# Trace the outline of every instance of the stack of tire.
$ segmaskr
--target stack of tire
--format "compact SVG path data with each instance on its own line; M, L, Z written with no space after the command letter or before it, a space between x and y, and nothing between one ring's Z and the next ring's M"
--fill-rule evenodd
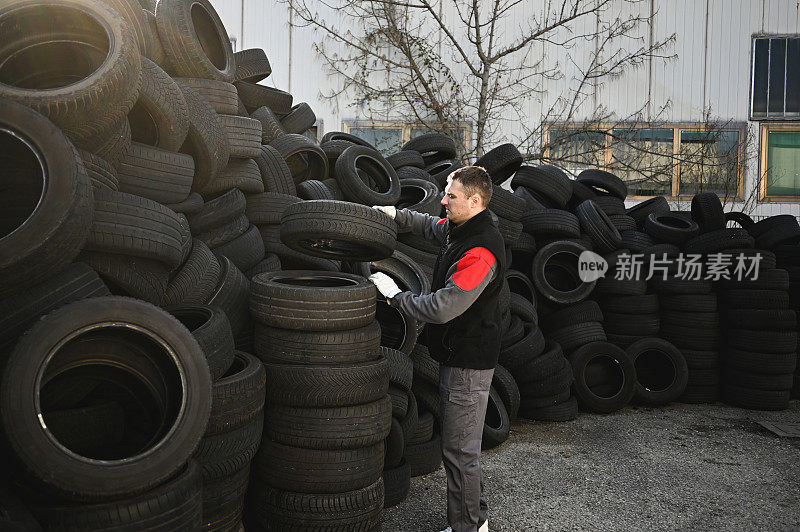
M380 328L375 319L376 291L374 285L362 277L349 274L312 271L284 271L258 274L254 277L250 305L256 324L256 352L266 368L267 388L263 438L255 459L254 476L248 495L249 525L266 529L287 528L300 524L317 529L334 526L368 530L378 524L384 503L384 441L390 433L392 422L392 402L387 394L390 363L379 348Z
M418 408L415 396L411 390L413 378L413 362L408 354L388 347L381 346L381 351L389 363L389 393L392 404L392 415L391 428L385 442L385 453L383 477L385 491L384 508L397 505L404 500L410 491L411 465L405 455L411 438L417 430L418 418Z
M789 276L789 286L790 308L797 313L800 309L800 245L796 244L782 244L774 248L778 267L786 270ZM796 398L800 397L800 365L795 368L794 384L792 390L792 398ZM800 322L798 325L798 333L800 333Z
M248 353L235 350L232 331L225 315L219 308L199 305L181 305L167 310L189 329L203 349L212 379L212 406L208 426L193 456L200 466L203 479L203 524L210 530L235 530L241 522L250 472L250 463L261 441L263 422L263 408L265 400L265 373L262 361Z

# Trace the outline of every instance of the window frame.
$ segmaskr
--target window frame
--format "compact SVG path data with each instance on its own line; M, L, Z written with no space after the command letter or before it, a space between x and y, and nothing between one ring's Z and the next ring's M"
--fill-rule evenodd
M769 88L771 84L771 80L769 76L769 67L771 59L771 53L768 53L767 76L767 109L764 115L753 115L754 99L755 69L755 48L757 39L783 39L787 41L790 39L800 39L800 33L757 33L751 35L750 60L750 68L749 103L748 107L749 115L749 120L758 122L763 121L777 120L794 121L800 121L800 114L786 116L786 106L787 90L786 86L787 72L786 64L787 58L784 59L784 110L779 114L769 112Z
M759 201L764 202L787 203L796 203L800 201L800 192L796 195L789 196L785 195L767 195L767 182L766 175L768 167L769 131L785 131L800 132L800 123L786 121L777 123L761 123L759 129L760 133L759 160Z
M544 159L549 161L550 153L550 129L578 129L604 131L606 136L604 155L605 166L601 169L606 170L612 161L612 150L613 144L612 129L673 129L672 175L670 195L664 197L674 201L691 201L693 194L680 194L680 166L681 132L686 131L706 131L707 127L703 124L688 122L679 122L644 124L639 123L589 124L578 122L554 122L544 124L543 131L543 142L548 145L543 154ZM742 201L744 193L744 166L743 162L745 155L744 146L741 140L746 133L747 122L733 122L729 127L721 128L721 131L736 131L739 135L737 155L737 179L736 196L728 199L732 201ZM628 195L625 200L642 201L656 196Z
M342 131L349 134L352 128L396 129L401 129L401 145L407 143L411 138L411 130L422 128L426 128L425 124L417 122L409 122L398 120L386 120L380 121L376 120L354 119L342 120ZM456 127L465 129L464 142L464 150L469 153L472 143L472 122L461 122Z

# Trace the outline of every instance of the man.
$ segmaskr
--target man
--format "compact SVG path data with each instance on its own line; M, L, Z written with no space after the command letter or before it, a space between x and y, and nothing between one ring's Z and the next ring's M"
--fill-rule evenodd
M486 169L470 165L453 172L448 178L442 203L447 217L443 219L405 209L397 210L393 207L376 207L396 220L400 229L408 229L442 245L435 267L431 294L418 295L400 290L391 278L379 272L369 277L391 305L428 324L425 329L428 348L432 357L440 363L440 416L442 451L448 486L447 510L450 526L445 531L463 532L488 531L488 518L480 460L482 431L494 369L499 355L501 331L498 301L506 269L503 239L486 208L492 195L492 184Z

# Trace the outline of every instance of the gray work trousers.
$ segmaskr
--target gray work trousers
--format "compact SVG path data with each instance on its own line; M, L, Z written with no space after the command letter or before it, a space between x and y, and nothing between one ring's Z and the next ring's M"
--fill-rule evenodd
M447 478L447 511L449 524L454 532L474 532L488 519L488 508L484 494L484 484L480 461L482 433L494 369L481 370L441 366L439 376L442 454Z

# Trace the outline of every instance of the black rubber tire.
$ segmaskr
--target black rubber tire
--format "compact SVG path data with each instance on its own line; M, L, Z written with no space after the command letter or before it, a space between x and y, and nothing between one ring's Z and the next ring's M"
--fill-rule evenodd
M272 253L268 253L262 261L260 261L257 265L246 272L243 272L248 279L252 279L256 274L278 271L282 269L279 257Z
M572 195L572 184L568 177L562 172L554 172L543 166L535 167L522 166L517 170L511 183L511 188L516 189L522 186L529 191L544 197L552 203L555 207L562 208L566 205Z
M700 279L696 280L692 279L684 279L670 275L665 279L655 276L649 281L649 285L652 290L660 295L675 294L690 294L694 295L707 294L712 293L713 285L711 281Z
M106 4L92 0L69 0L34 7L24 0L4 2L0 17L9 28L4 34L4 42L9 43L4 56L17 58L4 71L4 82L0 88L0 98L17 102L45 116L78 146L94 152L105 139L105 135L124 119L135 103L140 88L141 60L136 37L122 16ZM46 43L60 42L58 55ZM72 59L77 56L83 57L83 63L79 68ZM84 53L88 48L101 52L91 57ZM75 27L96 29L75 33ZM8 116L5 109L0 116Z
M511 316L517 316L524 322L535 323L539 321L535 306L531 301L517 293L511 293L509 299L509 311Z
M280 121L283 128L287 133L294 133L301 134L313 127L317 119L313 111L307 103L301 103L293 106L287 114Z
M189 216L198 212L202 209L204 202L202 196L195 192L191 192L187 198L179 203L165 205L175 212Z
M540 328L532 323L527 323L523 325L523 337L518 341L507 347L501 349L499 356L499 362L515 375L516 379L517 370L539 355L545 348L545 339Z
M690 313L684 312L678 312L664 309L661 312L660 318L662 323L674 326L693 327L691 326L699 327L718 328L720 323L720 315L716 312L705 313L695 312Z
M141 196L163 204L170 204L182 202L189 196L195 170L193 158L188 155L172 152L138 143L134 141L121 159L118 168L119 191Z
M731 348L726 348L724 354L721 354L726 366L734 367L746 371L763 373L764 374L779 374L790 373L796 370L797 366L797 357L792 355L792 353L768 353L760 350L756 352L749 352Z
M376 482L362 489L334 494L298 493L271 488L258 481L253 482L248 494L252 505L254 521L265 530L289 530L294 529L299 520L307 529L316 530L335 529L356 532L366 532L374 530L379 524L384 501L384 488L382 478L378 478Z
M115 254L92 252L86 251L79 254L78 259L92 267L100 276L113 294L134 297L160 306L169 281L169 271L163 263L152 260Z
M634 365L623 349L606 342L595 342L585 345L578 349L569 356L569 361L573 368L575 378L574 389L579 402L589 410L600 413L610 413L620 409L629 403L635 392L636 374ZM598 395L586 384L586 374L587 366L595 359L600 357L610 359L615 364L621 380L613 391L613 395L605 396Z
M602 324L598 322L586 322L574 324L552 331L548 335L549 339L560 344L565 354L569 354L585 344L596 342L605 342L607 339Z
M562 422L574 420L577 416L578 412L578 405L576 397L571 397L565 401L550 406L538 407L532 407L523 405L520 411L520 417L537 421L548 422Z
M777 391L769 390L761 390L753 388L736 386L726 383L721 390L721 394L725 402L731 405L752 410L765 410L770 411L787 409L789 405L790 395L790 390L781 390Z
M372 144L357 136L347 133L337 131L333 131L325 134L320 141L320 144L336 141L345 141L370 148L374 150L377 149Z
M296 184L307 179L316 179L322 181L328 177L328 160L325 154L319 146L313 143L303 135L287 133L271 141L269 145L278 151L285 161Z
M168 57L172 72L180 77L203 78L229 82L233 82L237 70L231 43L221 20L209 0L160 0L155 11L161 42Z
M510 417L504 404L496 389L492 386L489 392L489 396L486 414L483 426L481 446L482 449L491 449L503 443L508 439L510 430Z
M147 57L160 67L165 70L169 69L169 62L165 52L158 32L157 23L155 16L156 0L142 0L141 3L149 3L148 7L144 7L144 13L149 30L150 44L150 48Z
M526 300L532 304L535 304L535 289L531 280L523 273L519 271L511 269L507 269L506 272L505 277L510 289L511 293L523 296Z
M547 332L553 331L579 323L596 322L603 322L604 316L598 303L594 301L583 301L578 303L568 305L542 317L540 321L540 326Z
M213 480L203 480L203 525L212 530L233 530L237 529L242 518L244 507L244 497L249 483L250 465L248 464L238 471L228 476Z
M347 202L316 200L288 205L281 218L280 237L282 242L296 251L323 258L363 261L379 260L391 256L396 246L397 225L392 219L383 213L369 207Z
M239 51L234 53L234 60L236 67L234 81L247 81L253 83L257 83L269 76L272 72L272 68L264 50L259 48L252 48Z
M375 318L376 292L375 285L362 277L350 274L295 270L258 275L253 279L250 306L253 316L265 325L307 331L330 331L350 329L368 326Z
M681 352L685 359L691 375L693 370L701 369L709 369L718 368L720 364L720 359L719 352L715 351L698 351L687 349L681 349Z
M390 432L392 404L389 395L373 402L343 407L321 408L291 407L267 403L265 407L265 416L264 435L276 442L308 449L353 449L373 445L385 439Z
M399 179L396 172L378 151L362 146L355 145L346 148L336 160L335 167L335 177L343 193L348 200L366 205L394 205L400 198L401 191ZM367 176L376 182L378 188L371 186L364 180Z
M722 317L726 326L731 329L748 328L765 331L772 331L793 330L797 328L797 318L795 310L787 309L774 309L768 310L746 309L728 309L723 312Z
M495 365L492 383L492 388L496 390L506 409L510 420L514 420L518 414L520 406L520 391L515 379L510 372L501 365Z
M397 505L404 501L410 491L411 468L409 462L403 458L398 467L391 469L385 469L382 474L385 488L384 508L389 508Z
M119 190L119 184L117 170L104 159L85 150L78 150L86 173L90 180L93 188L104 188L112 190Z
M724 332L724 337L727 344L740 350L753 352L754 351L770 353L789 353L796 352L797 348L797 334L796 330L783 331L771 331L744 329L729 329Z
M231 83L215 80L199 78L178 78L176 79L193 89L210 104L219 115L237 115L238 111L238 93L236 87Z
M264 192L266 193L248 195L246 201L246 208L245 212L249 220L256 225L279 225L284 211L291 204L302 202L297 196L279 193Z
M393 415L391 422L391 428L389 434L384 442L385 447L384 462L384 468L389 469L397 467L403 458L405 447L405 438L403 430L397 417Z
M399 151L386 157L387 162L396 170L403 167L415 167L424 170L425 164L421 154L414 150L405 150L403 151Z
M764 310L789 308L789 296L786 291L770 290L761 290L733 289L719 293L720 303L722 303L726 309L757 309Z
M662 310L667 310L689 312L716 312L718 308L717 301L717 294L677 294L673 295L658 295L659 305Z
M320 147L323 151L328 159L329 173L331 177L335 178L336 174L335 167L336 162L344 151L351 146L360 145L349 140L330 140L320 144Z
M35 505L32 509L38 522L48 530L85 530L88 523L92 523L91 527L98 529L113 530L136 529L158 532L167 532L178 529L195 530L202 528L203 479L198 464L191 460L182 466L180 472L168 481L143 494L114 501L91 504L70 504L53 501L49 504ZM37 528L11 529L13 530L41 530Z
M211 408L211 381L199 344L186 328L166 312L145 302L119 297L102 297L70 303L43 317L23 336L7 360L0 397L3 425L7 442L32 477L74 500L107 500L110 496L125 497L151 489L167 479L189 458L204 432ZM137 340L143 336L169 347L169 352L149 351L146 357L174 371L182 386L170 390L168 385L162 393L181 396L184 405L168 425L172 436L149 444L147 449L134 451L134 455L112 460L100 461L74 455L53 444L53 438L40 420L39 388L36 384L46 368L58 360L58 352L66 337L89 324L102 324L91 333L99 335L104 327L110 333L131 327L138 329ZM132 359L129 351L123 350L118 354L102 348L102 354L86 349L66 368L110 365L130 370L144 383L152 380L140 372L144 360ZM49 371L55 378L60 372L53 365ZM115 345L109 333L106 345ZM72 343L89 340L72 337Z
M426 166L442 160L455 158L456 154L456 144L452 137L442 133L433 132L420 135L408 141L401 147L401 151L412 150L419 152L422 156Z
M95 191L94 219L89 237L84 248L88 250L137 256L163 262L171 269L177 268L182 262L181 225L177 214L163 205L141 197L125 193L99 189Z
M634 253L640 253L655 245L655 243L647 233L631 230L620 231L622 242L622 246Z
M622 200L626 198L628 192L626 183L614 174L602 170L594 169L588 169L580 172L576 178L578 182L604 191Z
M233 428L229 431L206 435L201 440L193 455L194 459L200 464L204 480L215 480L229 476L247 466L256 454L261 440L264 421L264 413L258 413L252 420L245 424Z
M404 179L399 181L401 191L400 196L395 205L397 209L406 208L410 210L427 214L434 216L438 216L441 211L441 205L439 197L439 190L435 184L425 179Z
M265 400L265 369L259 359L247 353L239 351L234 351L233 361L228 370L212 384L212 406L211 413L205 435L229 431L250 422L262 411Z
M498 146L487 152L474 163L474 166L484 167L491 179L493 184L498 185L502 183L512 176L520 167L523 161L523 157L515 145L510 143L506 143Z
M136 103L127 115L131 131L132 141L172 152L179 151L188 133L189 125L188 107L182 92L174 80L155 63L142 56L142 77L141 88Z
M595 288L595 294L600 297L607 296L639 296L644 295L647 290L647 282L642 279L628 279L618 280L613 277L604 277L597 280Z
M644 230L648 234L657 242L662 243L670 243L680 246L698 233L699 229L698 225L690 219L667 212L669 213L652 213L648 215L644 224Z
M509 220L513 222L519 222L526 209L525 201L507 190L494 184L491 199L487 207L500 218Z
M234 189L210 201L206 202L198 212L187 216L189 223L193 233L197 234L210 231L226 224L245 213L246 205L246 200L244 195L239 189Z
M256 226L250 225L249 229L241 235L234 239L226 243L213 248L212 252L219 258L224 256L231 260L240 271L246 271L252 268L262 260L265 256L265 251L263 242L260 232Z
M40 317L63 305L82 299L111 295L109 290L94 271L84 263L74 263L37 285L10 297L0 300L0 352L9 351L20 336Z
M255 119L233 115L219 115L222 124L226 131L227 136L230 149L229 153L231 158L240 158L244 159L257 157L260 153L262 131L261 130L261 122Z
M618 198L618 197L607 195L599 195L590 199L596 205L598 209L606 213L613 221L612 217L623 216L631 220L634 226L630 228L635 229L635 220L626 214L625 210L624 200Z
M734 222L740 227L746 229L752 227L755 223L753 219L745 213L736 211L733 211L724 213L726 223Z
M634 397L642 403L653 405L664 405L677 400L684 393L688 380L689 371L685 360L681 352L670 343L658 338L648 338L635 342L625 350L636 370L636 383ZM654 353L661 359L657 362L653 360Z
M396 386L390 385L388 389L388 393L392 406L392 416L395 418L404 418L408 413L409 406L408 397L406 391Z
M248 112L253 112L262 107L267 107L275 114L277 118L284 116L289 113L293 102L293 96L285 91L275 88L245 81L241 81L234 83L238 91L239 99L243 102L245 107Z
M269 224L263 225L258 226L261 234L265 249L266 254L272 253L277 255L281 262L283 269L297 269L316 270L333 272L337 272L341 271L341 262L337 260L326 259L313 256L293 250L284 244L280 238L280 225Z
M523 214L520 219L523 225L524 231L535 236L544 234L556 236L575 237L580 236L580 227L578 218L573 214L568 212L556 209L546 209L537 211L528 211Z
M204 233L199 233L194 235L194 239L201 241L211 248L222 245L229 242L245 233L250 226L250 222L246 215L242 214L224 225Z
M437 432L431 440L422 443L409 445L406 449L406 453L405 457L410 465L412 477L422 476L435 471L439 468L442 462L441 443L440 437Z
M610 253L622 247L622 239L619 232L608 217L606 213L599 209L595 203L591 200L587 200L576 207L576 213L580 222L581 228L591 239L595 247L602 253Z
M389 385L389 360L383 357L358 364L314 366L282 364L267 362L265 366L267 374L267 397L270 403L291 406L328 407L349 406L377 401L386 396Z
M550 364L540 364L539 367L545 371L539 374L537 379L526 379L522 384L521 392L523 401L530 405L540 405L548 398L562 395L569 392L570 386L574 379L572 369L568 361L562 356L556 356L556 359ZM529 373L531 368L525 368Z
M285 445L265 438L254 460L253 469L258 478L266 484L276 489L301 493L341 493L364 488L374 483L381 474L384 455L384 442L379 442L362 448L330 450L308 449Z
M407 392L410 391L413 378L413 362L409 355L398 350L381 346L381 352L388 361L388 382L402 389Z
M334 201L335 199L331 191L323 182L316 180L306 180L297 184L297 194L301 199L308 200L323 200Z
M416 429L409 439L406 445L407 450L409 445L416 445L427 442L434 438L434 431L435 423L433 413L424 409L420 409L418 415L418 422L416 426Z
M684 245L684 251L689 254L710 254L719 253L730 249L749 248L753 246L754 240L745 229L724 228L719 230L709 231L687 240Z
M176 81L183 95L187 105L189 120L189 130L180 152L192 155L195 165L195 171L192 187L193 191L202 193L204 189L220 175L228 163L230 155L230 147L226 130L219 116L207 101L189 86Z
M221 273L221 267L215 256L202 241L193 241L191 252L181 268L174 273L167 286L162 299L161 304L165 306L194 303L204 303L214 292L220 279Z
M706 233L723 229L726 223L723 207L717 194L712 192L708 192L694 195L691 202L691 211L692 219L698 224L700 234Z
M262 106L252 112L249 117L258 120L262 125L262 144L266 145L281 136L286 134L286 132L275 114L268 106Z
M644 228L645 221L651 213L659 214L662 213L668 213L670 209L668 202L663 196L659 196L643 201L634 205L626 210L626 213L636 220L639 231Z
M580 280L577 269L577 259L586 248L576 243L566 241L552 243L541 248L533 260L532 269L532 279L540 294L549 300L559 304L577 303L587 298L594 288L595 282L584 282ZM548 278L552 276L549 271L551 268L555 268L569 278L574 288L563 290L558 286L554 286Z
M94 147L90 149L92 153L104 159L115 168L119 165L119 161L128 149L131 143L131 131L127 118L123 118L122 120L108 131L101 135L101 140L88 141L87 144Z
M731 384L735 386L751 388L760 390L771 391L791 390L794 382L794 373L772 374L764 374L739 370L733 367L727 366L722 370L722 377L726 384Z
M620 314L629 314L633 315L642 314L656 314L659 310L659 296L655 294L648 294L636 296L611 296L603 298L599 300L600 308L604 311Z
M280 153L275 148L265 145L260 147L260 154L254 159L259 168L265 192L284 194L293 196L297 196L297 189L289 169Z
M220 309L203 305L179 305L167 308L168 312L181 322L194 336L201 348L208 366L212 381L216 381L224 375L229 369L234 360L234 339L227 316Z
M637 227L635 220L631 217L625 214L618 214L616 215L609 215L610 220L614 226L620 233L634 231L638 228Z
M247 335L252 329L252 322L247 304L250 284L248 280L229 258L222 256L219 261L221 268L220 278L213 292L205 304L218 307L224 311L228 318L232 329L236 346L240 349L239 342L243 335Z
M453 172L463 166L459 159L446 159L444 160L433 163L425 168L425 171L431 176L430 180L443 189L447 183L447 177Z

